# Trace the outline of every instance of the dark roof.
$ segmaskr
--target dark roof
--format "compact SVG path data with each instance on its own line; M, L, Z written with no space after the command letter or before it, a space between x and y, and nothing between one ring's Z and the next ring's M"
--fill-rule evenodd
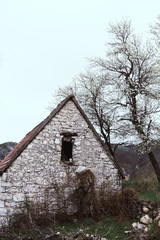
M51 112L49 116L38 125L23 138L16 146L0 163L0 175L4 174L3 173L11 164L23 151L29 144L42 130L49 122L61 109L69 100L72 100L81 113L84 118L88 124L90 128L107 153L114 163L122 177L124 178L123 172L122 171L115 159L112 157L109 151L104 143L96 131L86 115L78 103L73 95L71 95L66 98Z

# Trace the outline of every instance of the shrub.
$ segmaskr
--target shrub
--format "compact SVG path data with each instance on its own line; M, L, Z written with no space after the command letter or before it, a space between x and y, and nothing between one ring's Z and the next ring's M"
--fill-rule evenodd
M103 203L106 215L108 215L112 217L116 217L119 220L123 221L133 219L135 219L140 215L142 207L142 204L138 195L133 189L124 189L120 192L118 192L114 194L104 202Z
M160 204L160 187L156 179L145 179L143 180L137 181L123 182L123 188L128 188L128 187L133 189L140 194L141 197L157 203Z

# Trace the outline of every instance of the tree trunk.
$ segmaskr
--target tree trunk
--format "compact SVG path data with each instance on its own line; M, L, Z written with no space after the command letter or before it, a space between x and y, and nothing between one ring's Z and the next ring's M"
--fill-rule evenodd
M157 177L159 183L160 185L160 168L156 159L152 151L151 150L148 154L148 156L151 162Z

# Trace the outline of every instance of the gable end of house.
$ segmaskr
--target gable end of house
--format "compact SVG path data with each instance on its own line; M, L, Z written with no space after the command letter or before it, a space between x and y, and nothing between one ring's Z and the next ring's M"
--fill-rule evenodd
M71 100L75 105L81 114L84 119L87 123L89 128L90 128L97 140L101 145L107 154L108 156L112 161L114 165L118 170L119 173L122 178L124 178L123 172L122 171L116 160L113 158L109 151L107 147L102 140L89 120L87 116L82 109L73 95L71 95L66 98L51 112L49 116L45 119L31 131L19 142L16 146L0 163L0 175L2 175L10 166L14 161L26 148L35 138L44 128L51 120L51 119L55 117L58 112L64 107L69 100Z

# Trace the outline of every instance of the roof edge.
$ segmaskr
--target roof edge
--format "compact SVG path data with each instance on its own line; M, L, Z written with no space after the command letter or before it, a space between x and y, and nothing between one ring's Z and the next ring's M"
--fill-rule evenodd
M54 110L50 113L48 117L47 117L39 124L28 133L16 146L0 163L0 176L5 172L14 161L26 148L44 128L50 121L64 106L69 100L72 100L76 106L87 123L89 127L92 131L97 139L101 144L107 154L111 159L118 170L123 179L125 178L121 168L120 167L116 160L114 159L109 150L102 140L90 121L85 113L77 101L74 95L69 95L69 96L65 98L62 102L60 102Z
M70 99L74 98L74 95L69 95L69 96L65 98L62 102L58 104L56 108L39 124L28 133L26 135L15 147L0 163L0 176L3 174L12 163L25 149L33 140L43 129L48 123L61 109ZM33 135L31 134L34 133ZM20 148L19 150L17 149Z
M121 168L115 158L113 157L108 148L100 137L99 135L95 129L93 125L90 121L89 119L77 101L74 96L75 95L70 95L72 96L71 98L72 100L75 104L88 124L90 128L94 134L97 139L101 144L104 149L109 157L111 158L114 164L118 170L123 179L125 179L125 177Z

